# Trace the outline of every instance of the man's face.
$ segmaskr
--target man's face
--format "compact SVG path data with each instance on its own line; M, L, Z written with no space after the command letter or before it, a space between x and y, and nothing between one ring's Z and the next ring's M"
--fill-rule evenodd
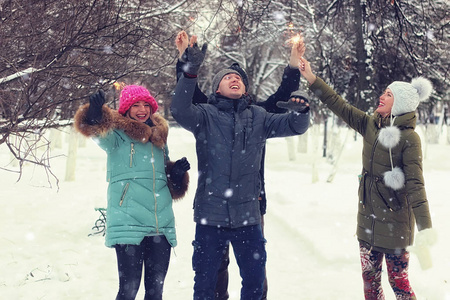
M220 80L219 86L216 92L217 93L225 97L233 99L237 99L241 98L244 93L246 92L244 83L239 75L234 73L229 73L224 76L221 81Z

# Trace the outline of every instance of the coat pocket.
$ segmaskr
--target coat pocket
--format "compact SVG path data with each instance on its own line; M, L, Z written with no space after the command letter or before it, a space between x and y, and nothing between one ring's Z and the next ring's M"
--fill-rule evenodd
M119 204L119 206L122 206L123 203L127 193L129 186L130 183L129 182L127 183L126 184L122 192Z
M380 197L386 206L392 211L397 211L401 209L402 207L399 193L398 193L392 189L387 187L379 180L377 180L375 185L378 193Z

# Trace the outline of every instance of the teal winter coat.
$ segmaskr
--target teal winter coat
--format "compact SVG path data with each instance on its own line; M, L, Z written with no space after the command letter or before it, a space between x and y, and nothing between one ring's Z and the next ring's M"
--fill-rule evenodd
M109 182L107 196L107 205L106 246L111 247L117 244L140 244L145 236L163 234L173 247L177 245L174 214L172 207L172 194L175 199L183 196L187 188L187 172L184 179L183 191L175 192L165 173L174 164L169 161L167 143L168 125L165 119L157 114L152 115L153 127L123 116L104 106L101 124L90 125L85 122L85 116L89 105L84 105L77 113L75 117L75 126L82 134L94 138L95 142L107 153L107 181Z

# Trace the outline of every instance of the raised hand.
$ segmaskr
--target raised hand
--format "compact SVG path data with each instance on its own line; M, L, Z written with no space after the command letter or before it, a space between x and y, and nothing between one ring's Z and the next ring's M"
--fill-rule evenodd
M299 69L300 71L302 76L307 80L310 85L313 84L316 79L316 75L314 74L313 73L309 62L303 57L300 58Z
M97 108L101 108L101 107L105 102L105 94L103 90L101 88L99 91L91 95L90 94L89 101L91 106L95 106Z
M309 106L309 102L305 95L300 91L296 91L291 94L289 101L280 101L276 103L277 107L278 107L289 110L290 111L294 111L300 113L304 113L308 112L310 108Z
M294 68L299 68L300 58L304 55L305 51L305 46L303 36L299 35L292 39L292 45L290 58L289 63L290 66Z
M89 102L90 104L86 115L87 123L92 125L100 123L100 122L102 118L102 107L105 102L105 94L104 92L101 88L99 91L89 96Z
M187 64L186 66L186 70L185 72L192 75L197 75L199 69L205 57L207 48L207 44L205 42L200 50L197 43L196 42L190 47L188 47L183 55Z
M177 35L175 39L175 43L179 53L179 59L181 60L183 55L185 51L188 47L189 43L189 39L187 33L184 31L180 31Z

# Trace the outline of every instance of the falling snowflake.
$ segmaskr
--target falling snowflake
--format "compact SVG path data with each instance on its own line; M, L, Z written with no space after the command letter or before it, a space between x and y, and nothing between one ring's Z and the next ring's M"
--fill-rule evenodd
M229 188L230 189L228 189L224 192L224 196L228 198L232 197L233 195L233 190Z
M104 46L103 51L108 54L112 54L113 53L112 48L111 46L107 45L108 46Z
M275 23L279 24L283 24L286 23L285 15L284 12L280 11L276 11L272 13L272 16L275 22Z

